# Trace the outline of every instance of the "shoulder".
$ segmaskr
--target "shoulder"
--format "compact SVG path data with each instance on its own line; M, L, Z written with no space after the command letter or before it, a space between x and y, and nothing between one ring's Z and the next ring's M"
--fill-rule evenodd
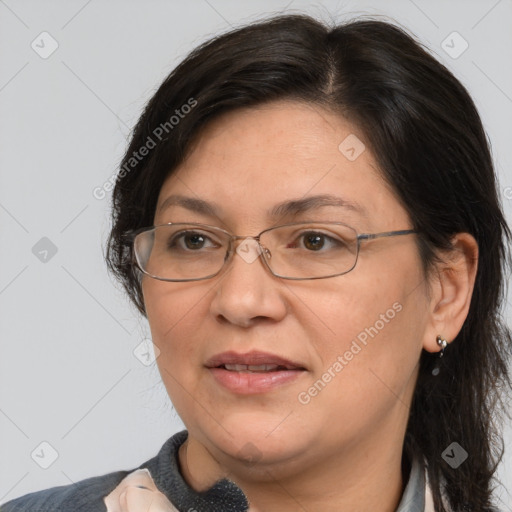
M69 512L73 511L88 512L107 511L102 498L111 492L128 473L127 471L119 471L103 475L85 479L70 485L55 487L31 493L8 502L0 507L1 512Z
M85 479L70 485L60 486L31 493L10 501L0 506L1 512L106 512L106 507L103 498L112 492L127 475L137 469L146 467L150 469L157 479L165 481L168 475L172 472L171 463L173 454L188 435L186 431L182 431L169 438L155 457L134 468L124 471L118 471Z

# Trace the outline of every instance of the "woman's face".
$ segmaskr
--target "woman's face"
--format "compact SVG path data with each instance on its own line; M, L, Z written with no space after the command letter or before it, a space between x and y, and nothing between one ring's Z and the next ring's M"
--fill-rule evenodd
M289 462L311 464L356 452L365 458L374 450L401 449L417 372L417 365L428 328L426 287L414 234L363 242L356 267L345 275L320 280L283 280L270 274L259 257L252 262L236 253L227 268L214 278L193 282L165 282L143 276L143 292L152 336L161 353L157 361L167 392L193 439L198 440L218 460L230 465L245 457L286 467ZM411 229L409 216L376 170L376 163L358 128L316 106L283 101L223 115L208 126L184 163L165 181L160 192L154 223L192 222L218 226L238 235L256 235L272 225L303 221L339 221L354 227L359 234ZM321 195L331 195L345 202L346 206L326 205L275 220L266 213L280 203ZM216 216L175 205L159 209L171 194L206 201L215 208ZM261 372L261 368L234 367L229 364L275 364L283 359L295 369Z

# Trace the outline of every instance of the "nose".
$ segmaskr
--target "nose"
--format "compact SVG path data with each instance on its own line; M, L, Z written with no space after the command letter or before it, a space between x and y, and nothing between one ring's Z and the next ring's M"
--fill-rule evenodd
M273 276L262 260L265 256L255 239L246 238L239 243L235 243L232 252L224 270L217 278L215 292L210 305L210 310L215 317L221 321L244 327L249 327L255 323L265 319L269 321L280 321L286 314L287 306L284 294L286 289L282 279Z

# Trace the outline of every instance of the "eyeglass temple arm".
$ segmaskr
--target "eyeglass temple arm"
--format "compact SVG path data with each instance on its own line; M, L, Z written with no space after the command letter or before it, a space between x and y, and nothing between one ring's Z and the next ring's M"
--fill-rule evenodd
M397 236L410 234L417 233L417 230L411 230L400 230L396 231L384 232L372 234L361 234L357 236L358 240L372 240L378 238Z

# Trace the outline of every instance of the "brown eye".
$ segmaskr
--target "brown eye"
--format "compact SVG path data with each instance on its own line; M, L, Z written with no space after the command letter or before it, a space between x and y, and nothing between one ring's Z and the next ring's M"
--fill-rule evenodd
M202 233L196 232L182 232L170 237L167 248L172 249L196 251L204 248L213 247L219 247L219 244L214 243L209 237Z
M315 251L322 248L323 247L325 242L324 239L325 235L319 234L311 234L307 235L303 235L304 237L304 246L308 249Z
M187 248L192 249L202 248L202 247L205 242L205 237L201 235L197 234L193 234L191 235L187 235L183 238L185 242Z
M299 235L294 242L287 244L286 248L294 248L305 249L309 252L325 252L333 249L338 250L347 248L348 244L341 239L335 238L319 231L307 231L299 234Z

